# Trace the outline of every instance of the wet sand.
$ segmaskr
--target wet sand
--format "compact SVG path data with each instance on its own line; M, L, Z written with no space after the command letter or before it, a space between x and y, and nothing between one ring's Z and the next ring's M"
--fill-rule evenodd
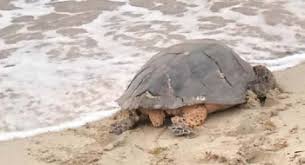
M272 94L263 107L248 104L232 109L216 113L209 115L208 119L204 125L196 130L197 134L192 137L173 137L165 127L161 128L152 128L150 124L144 124L119 136L112 135L107 133L109 124L113 120L110 118L88 124L80 128L74 129L70 129L60 132L48 133L29 138L9 141L0 143L0 160L1 164L19 165L43 165L47 164L54 165L82 165L86 164L101 165L123 165L148 164L157 165L214 164L257 164L266 165L272 164L280 165L295 164L300 165L305 163L305 151L304 147L305 143L305 114L304 110L305 106L305 77L301 76L305 71L305 63L293 68L275 73L278 82L285 92Z

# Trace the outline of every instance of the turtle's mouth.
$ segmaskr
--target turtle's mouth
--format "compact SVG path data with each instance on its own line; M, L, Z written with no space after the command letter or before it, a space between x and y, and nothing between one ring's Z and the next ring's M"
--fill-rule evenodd
M256 80L253 80L255 81L249 83L248 88L254 92L262 105L264 105L266 101L267 97L268 96L266 96L269 91L276 88L276 82L275 78L270 70L266 67L262 65L257 65L253 67L253 71L255 72L256 76Z

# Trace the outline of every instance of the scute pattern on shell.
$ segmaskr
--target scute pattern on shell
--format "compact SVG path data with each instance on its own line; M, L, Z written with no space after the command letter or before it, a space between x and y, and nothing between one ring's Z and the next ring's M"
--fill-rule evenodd
M142 108L147 109L174 109L188 105L192 105L205 103L233 105L245 102L246 91L248 83L255 80L255 74L250 64L241 59L233 50L219 41L207 39L205 40L191 40L184 43L172 46L167 48L151 58L140 70L135 76L123 94L118 100L118 102L122 109L129 109L129 110Z

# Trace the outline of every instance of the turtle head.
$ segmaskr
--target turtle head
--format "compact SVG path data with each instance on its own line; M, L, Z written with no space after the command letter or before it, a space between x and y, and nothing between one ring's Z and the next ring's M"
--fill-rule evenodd
M254 72L256 76L256 80L252 81L249 85L249 89L253 91L257 96L261 103L264 103L266 99L266 96L269 90L276 88L276 81L274 76L270 70L266 67L262 65L257 65L253 67Z

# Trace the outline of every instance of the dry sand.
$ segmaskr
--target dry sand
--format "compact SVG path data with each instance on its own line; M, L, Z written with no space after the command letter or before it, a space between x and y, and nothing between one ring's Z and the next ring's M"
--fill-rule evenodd
M34 137L23 139L9 141L0 143L0 164L21 165L62 165L85 165L89 164L108 165L120 165L124 164L128 165L145 164L154 165L219 164L274 164L278 165L297 164L305 164L305 78L302 73L305 73L305 64L293 68L275 73L278 81L281 86L286 92L279 94L275 94L269 99L264 107L256 106L243 106L210 115L203 127L196 129L197 133L194 137L173 137L165 127L161 128L153 128L148 124L144 124L135 129L118 136L108 134L108 126L112 119L105 119L101 121L89 124L77 129L70 129L62 132L48 133Z

